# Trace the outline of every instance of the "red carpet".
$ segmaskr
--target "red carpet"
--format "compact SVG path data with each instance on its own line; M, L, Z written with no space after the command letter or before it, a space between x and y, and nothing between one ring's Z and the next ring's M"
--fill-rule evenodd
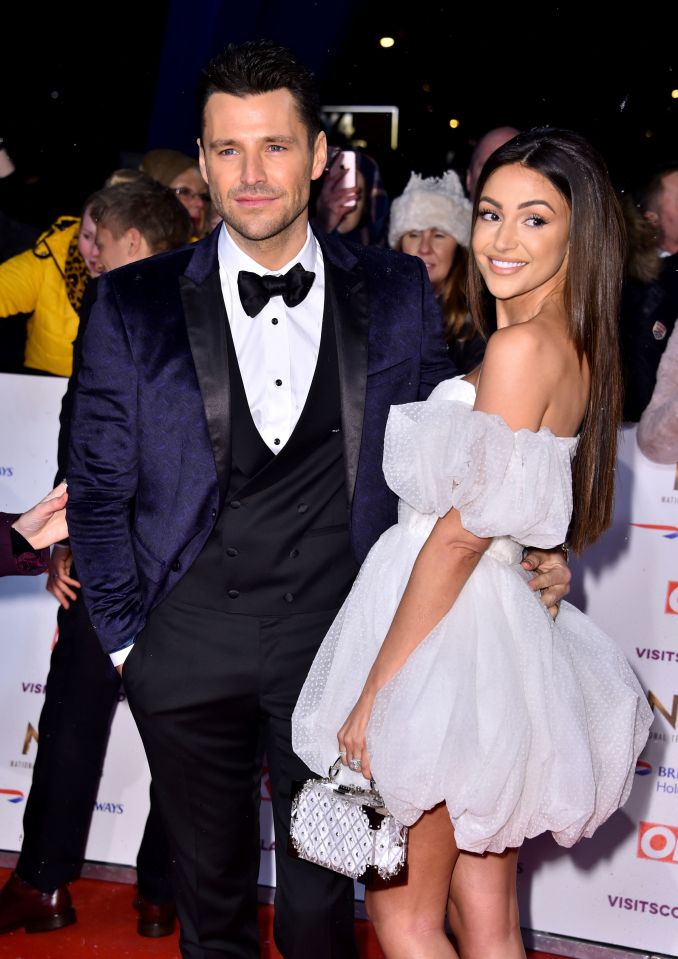
M136 932L136 915L131 905L135 889L130 885L83 879L72 885L71 890L78 918L75 925L53 932L28 935L21 930L0 936L0 957L6 959L124 959L128 957L149 957L153 959L179 959L177 936L154 940L138 936ZM281 959L272 941L272 906L260 906L261 959ZM380 950L370 924L364 921L357 921L356 930L362 959L384 959ZM556 959L543 953L528 953L529 959ZM9 870L0 868L0 883L4 883L10 874Z

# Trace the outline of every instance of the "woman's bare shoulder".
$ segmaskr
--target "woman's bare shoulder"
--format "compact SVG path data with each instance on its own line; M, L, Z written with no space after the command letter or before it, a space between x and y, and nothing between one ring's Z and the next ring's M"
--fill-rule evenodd
M476 408L501 414L515 429L523 427L539 429L553 396L554 390L563 371L562 338L550 335L545 325L528 321L500 329L490 337L480 375Z

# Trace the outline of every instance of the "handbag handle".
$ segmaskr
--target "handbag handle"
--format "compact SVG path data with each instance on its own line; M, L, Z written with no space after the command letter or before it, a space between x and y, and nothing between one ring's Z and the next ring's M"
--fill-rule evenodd
M340 754L337 759L330 767L328 773L328 778L338 791L345 794L350 794L359 798L363 801L369 801L369 804L375 807L384 808L384 802L377 788L375 781L371 778L369 787L355 786L354 785L348 786L336 782L340 770L342 765L342 758Z

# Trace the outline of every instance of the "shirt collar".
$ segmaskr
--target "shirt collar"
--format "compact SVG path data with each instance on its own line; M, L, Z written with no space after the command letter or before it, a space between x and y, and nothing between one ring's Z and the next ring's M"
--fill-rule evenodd
M261 276L266 275L278 275L286 272L299 262L307 270L317 273L317 261L320 255L317 241L309 225L307 225L307 234L305 243L298 254L280 268L273 270L268 269L261 265L240 249L230 235L223 223L218 242L218 256L220 269L230 275L235 275L243 269Z

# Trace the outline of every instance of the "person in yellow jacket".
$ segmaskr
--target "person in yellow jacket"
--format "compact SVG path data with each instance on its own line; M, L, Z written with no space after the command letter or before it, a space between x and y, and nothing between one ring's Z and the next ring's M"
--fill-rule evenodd
M97 273L96 264L97 250L95 242L96 226L90 217L87 202L82 218L62 216L39 238L34 247L0 264L0 318L29 312L24 363L26 371L68 377L72 371L72 355L79 322L78 313L87 283Z

